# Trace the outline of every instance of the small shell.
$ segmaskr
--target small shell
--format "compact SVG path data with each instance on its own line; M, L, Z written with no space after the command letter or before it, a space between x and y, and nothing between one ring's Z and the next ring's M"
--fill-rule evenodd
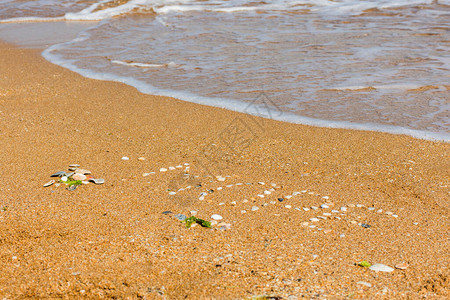
M102 184L106 181L105 180L101 178L96 179L92 178L94 179L90 179L89 181L94 182L96 184Z
M83 169L78 169L74 171L76 172L74 173L86 175L87 174L91 174L91 171Z
M45 187L47 187L53 185L55 182L55 180L52 180L48 182L43 185Z
M72 186L68 187L68 190L71 191L75 190L78 186L79 185L71 185Z
M58 171L60 172L57 172L51 175L50 177L61 177L66 175L66 172L62 171Z

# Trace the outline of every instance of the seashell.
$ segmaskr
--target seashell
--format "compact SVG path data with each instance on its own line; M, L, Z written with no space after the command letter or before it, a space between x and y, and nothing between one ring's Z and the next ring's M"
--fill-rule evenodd
M71 171L75 171L79 168L75 167L72 167L67 170Z
M87 176L86 176L82 174L77 173L75 174L74 174L72 178L75 180L79 180L82 181L86 180Z
M66 175L66 172L62 171L58 171L60 172L57 172L51 175L50 177L61 177Z
M72 186L68 187L68 190L71 191L75 190L76 189L78 185L70 185Z
M88 180L91 182L94 182L96 184L102 184L106 181L104 179L100 178L97 179L93 178Z
M87 174L91 174L91 171L83 169L77 169L75 172L75 173L80 174L86 175Z
M211 217L211 219L216 220L222 220L223 218L223 217L217 214L213 214Z
M48 182L43 185L45 187L47 187L53 185L55 182L55 180L52 180Z
M395 265L395 268L402 270L406 270L408 268L408 264L406 263L402 263Z
M80 165L78 164L70 164L69 167L71 168L80 167Z

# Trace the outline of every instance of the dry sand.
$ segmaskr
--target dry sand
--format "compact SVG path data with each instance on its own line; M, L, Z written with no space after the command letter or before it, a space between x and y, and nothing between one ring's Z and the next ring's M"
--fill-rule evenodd
M247 115L156 96L144 95L124 84L91 80L46 62L37 50L16 48L7 44L0 44L0 266L0 296L5 299L42 298L96 298L239 299L262 295L294 299L298 297L339 299L343 298L414 299L425 297L443 299L449 297L449 144L381 133L310 127L254 118ZM78 163L106 181L103 185L84 185L71 192L61 186L42 187L52 173L66 169L70 163ZM167 210L188 215L191 210L198 211L198 217L208 220L213 213L222 215L230 230L209 229L198 226L188 229L173 217L161 213ZM356 266L361 260L393 266L400 263L408 263L408 269L383 273ZM348 206L347 212L315 223L316 229L301 225L305 220ZM189 178L183 177L183 168L159 173L158 169L190 163ZM303 207L317 206L330 202L330 209L303 211ZM270 183L277 183L277 190L263 198L256 196L271 188ZM171 196L167 193L189 185L194 187ZM207 174L229 176L223 183ZM200 193L211 189L203 200L199 200ZM301 193L288 200L284 197L297 191ZM348 204L363 204L362 208L352 208ZM352 222L370 224L369 229ZM251 212L251 206L258 206L259 210ZM387 210L399 216L386 215ZM157 171L145 177L141 174ZM358 284L361 280L371 285Z

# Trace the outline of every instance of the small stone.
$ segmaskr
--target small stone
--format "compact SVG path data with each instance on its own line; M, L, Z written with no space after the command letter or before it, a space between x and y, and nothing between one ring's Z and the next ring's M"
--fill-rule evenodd
M217 180L222 182L225 181L226 178L221 176L217 176L217 178L216 176Z
M193 210L194 211L190 211L191 216L196 216L198 212Z
M199 197L199 201L200 199L201 201L205 199L205 196L203 195Z
M53 185L55 182L55 180L52 180L48 182L43 185L45 187L47 187Z
M237 204L236 201L232 201L231 204L233 206L235 206Z
M304 226L308 226L309 224L309 222L302 222L302 224L300 225Z
M420 224L417 222L412 223L415 225L416 225Z
M345 234L341 234L339 235L341 238L345 237Z
M322 231L326 234L331 232L333 230L328 229L326 230Z
M297 191L295 192L293 192L292 195L295 195L293 196L298 195L301 193Z
M330 208L329 207L329 206L325 204L320 205L320 207L324 209Z
M171 167L170 165L169 170L175 170L176 168L172 166Z
M311 209L316 210L319 208L315 206L311 206Z
M284 197L287 199L291 199L292 197L292 195L288 195Z
M75 171L79 168L75 167L71 167L73 168L70 168L67 170L71 171Z
M129 157L123 156L125 157L120 158L123 160L129 160Z
M371 226L367 224L363 224L365 223L361 224L362 227L366 228L370 228Z
M231 229L231 224L226 223L222 222L220 223L217 224L217 225L219 228L219 230L227 230Z
M352 224L357 224L357 221L353 220L349 222Z
M176 168L182 168L184 166L180 165L177 165Z
M324 216L331 216L333 214L329 213L323 213Z
M372 284L368 283L369 282L360 281L355 284L362 285L363 285L367 287L372 287Z
M367 209L371 211L375 210L375 207L370 207Z
M61 181L65 182L68 181L68 177L67 176L63 176L62 178L61 176Z
M271 192L267 190L263 192L265 193L264 194L268 195L272 193Z
M244 198L243 203L247 203L248 201L249 200L245 199Z
M305 211L309 211L310 209L306 207L303 207L304 212Z
M343 211L347 211L347 207L341 207L340 210Z
M406 263L402 263L395 265L395 267L396 269L405 270L408 268L408 264Z
M361 208L365 206L361 204L357 204L356 207Z
M61 177L66 176L66 172L62 171L58 171L60 172L57 172L51 175L50 177Z
M222 220L223 218L223 217L217 214L213 214L211 217L211 219L216 220Z
M265 195L261 194L256 195L261 198L264 198L264 196Z
M268 203L272 204L276 204L276 201L271 201Z
M256 211L260 208L256 206L252 206L251 210L254 211Z
M374 264L368 268L370 269L370 270L382 272L390 272L394 271L394 268L392 268L383 264L377 263L378 264Z
M285 205L286 206L284 207L289 209L293 206L289 205Z
M220 206L225 205L226 204L222 202L222 203L217 204Z
M332 210L332 213L338 213L340 211L336 210Z
M266 185L265 184L264 182L258 182L258 184L262 185Z
M181 214L174 214L176 215L172 216L180 221L184 221L187 217L185 215Z
M82 181L86 179L87 178L86 176L82 174L77 173L75 174L74 174L72 178L75 180L79 180Z
M280 202L284 201L284 199L282 198L278 198L279 203Z
M173 192L169 192L169 195L176 195L176 192L172 191Z
M241 213L242 214L246 213L246 210L242 210L240 211Z
M167 168L160 168L160 172L166 172L167 170Z
M83 182L82 180L82 184L86 185L89 184L89 181L84 180Z
M143 161L147 160L146 159L145 157L139 157L138 160Z
M317 218L325 220L326 219L328 218L324 216L318 216Z
M162 214L167 215L172 214L172 212L170 211L163 211Z
M392 215L393 213L389 211L384 214L388 215Z
M317 218L310 218L312 219L308 219L312 222L318 222L321 220Z
M74 172L77 174L81 174L86 175L91 174L91 171L83 169L78 169Z
M324 196L321 198L325 199L329 199L329 196Z
M81 166L78 164L70 164L69 167L72 168L72 167L75 168L76 166L76 168Z
M398 216L399 215L393 214L392 217L397 218Z
M384 210L381 209L377 210L377 213L382 213L383 211Z

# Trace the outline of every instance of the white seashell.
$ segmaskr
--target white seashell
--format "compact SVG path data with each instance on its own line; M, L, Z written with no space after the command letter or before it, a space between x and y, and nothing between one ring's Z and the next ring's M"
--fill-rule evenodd
M216 220L222 220L223 218L223 217L217 214L213 214L211 217L211 219Z
M52 180L48 182L43 185L45 187L47 187L53 185L55 182L55 180Z

